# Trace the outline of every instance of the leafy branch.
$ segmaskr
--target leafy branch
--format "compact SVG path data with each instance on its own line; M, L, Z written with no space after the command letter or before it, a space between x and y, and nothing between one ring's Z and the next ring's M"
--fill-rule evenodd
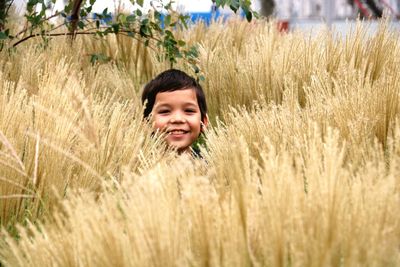
M157 47L163 51L162 56L158 56L160 60L166 60L170 62L171 66L179 59L183 58L192 65L196 69L196 60L198 53L195 47L188 47L185 41L176 39L173 33L175 28L188 29L189 16L177 13L173 8L173 0L164 4L162 0L155 0L151 1L151 11L145 14L143 12L144 0L130 0L133 5L137 7L133 13L129 14L119 14L113 17L110 12L106 9L101 13L92 13L93 6L97 0L70 0L63 10L47 16L45 11L55 4L56 0L28 0L26 12L25 16L26 22L24 29L14 35L5 27L0 28L0 50L7 46L14 49L21 44L33 38L42 37L44 41L59 36L70 36L72 42L77 35L91 35L103 37L109 34L119 34L136 39L144 43L148 48L151 43L153 48ZM245 15L247 20L251 21L253 17L256 13L251 9L251 0L213 0L216 7L223 7L228 6L236 13L241 9ZM14 0L11 0L2 21L6 21L7 14L10 7ZM53 32L66 25L67 31L61 32ZM63 20L57 24L49 21L57 18ZM93 14L93 18L88 17Z

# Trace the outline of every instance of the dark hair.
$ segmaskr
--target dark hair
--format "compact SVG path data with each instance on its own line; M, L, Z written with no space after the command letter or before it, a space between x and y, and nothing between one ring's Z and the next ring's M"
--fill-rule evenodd
M164 92L169 92L179 90L191 89L195 90L198 104L201 114L201 120L203 121L206 116L207 112L207 107L206 102L205 95L202 88L198 82L192 77L188 75L184 72L179 70L174 69L170 69L159 74L145 86L142 95L142 101L143 105L147 100L146 106L144 110L144 118L146 118L151 114L155 101L157 93Z

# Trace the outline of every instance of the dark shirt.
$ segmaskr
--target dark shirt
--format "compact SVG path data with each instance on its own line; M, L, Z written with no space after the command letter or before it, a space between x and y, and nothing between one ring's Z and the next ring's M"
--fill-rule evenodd
M193 153L191 153L193 157L194 158L199 159L203 159L203 156L202 156L199 148L197 147L192 147L191 152Z

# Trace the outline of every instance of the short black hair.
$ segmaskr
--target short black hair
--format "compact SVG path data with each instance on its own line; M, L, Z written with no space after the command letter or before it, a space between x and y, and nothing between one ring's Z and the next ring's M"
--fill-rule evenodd
M170 92L178 90L192 89L195 90L198 104L201 114L201 119L203 122L206 117L207 112L207 108L205 96L204 92L201 86L195 79L184 72L176 69L170 69L163 72L158 75L145 86L142 95L142 104L146 103L144 111L144 118L148 118L152 111L155 101L157 93L164 92Z

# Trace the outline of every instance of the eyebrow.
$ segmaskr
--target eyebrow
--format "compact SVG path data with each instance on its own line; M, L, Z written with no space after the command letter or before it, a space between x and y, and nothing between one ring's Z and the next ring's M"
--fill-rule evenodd
M186 104L185 102L183 106L187 107L185 106L191 106L196 107L199 105L197 103L187 102Z
M171 105L167 103L160 103L162 104L157 104L154 106L155 108L170 107Z
M155 105L154 107L156 108L167 107L171 107L171 105L167 102L163 103L160 103ZM184 105L182 106L186 106L184 107L189 106L198 107L198 106L197 102L187 102L182 104Z

